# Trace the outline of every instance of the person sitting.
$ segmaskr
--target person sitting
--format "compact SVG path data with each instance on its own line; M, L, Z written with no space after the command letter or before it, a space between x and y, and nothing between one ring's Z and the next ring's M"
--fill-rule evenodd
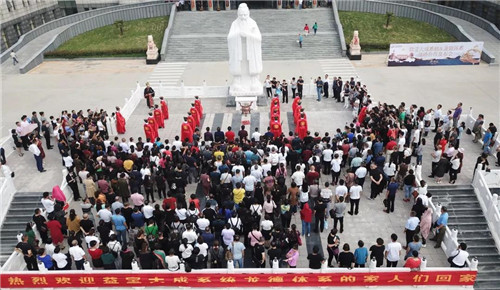
M412 269L410 270L412 271L418 271L420 267L421 263L421 259L417 256L419 255L418 251L414 250L412 253L412 257L407 259L405 263L404 267Z

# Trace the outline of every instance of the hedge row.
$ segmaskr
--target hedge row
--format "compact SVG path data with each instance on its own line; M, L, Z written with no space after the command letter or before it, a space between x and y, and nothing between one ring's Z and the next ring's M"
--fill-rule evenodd
M146 56L146 50L144 49L130 48L132 49L121 49L99 50L100 51L92 50L70 51L63 50L59 51L59 50L48 52L44 54L44 57L49 58L67 58L69 59L85 57L102 57L111 56L115 57L118 56Z

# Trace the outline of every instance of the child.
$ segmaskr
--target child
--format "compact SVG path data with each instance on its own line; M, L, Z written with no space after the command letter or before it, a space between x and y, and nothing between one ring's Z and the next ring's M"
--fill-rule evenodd
M366 247L364 247L364 242L361 240L358 241L358 247L360 247L356 249L354 253L355 261L355 267L365 268L365 265L367 261L368 255L368 251Z

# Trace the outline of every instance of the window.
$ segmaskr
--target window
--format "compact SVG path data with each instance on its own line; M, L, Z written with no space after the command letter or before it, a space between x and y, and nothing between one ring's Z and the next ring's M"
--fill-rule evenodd
M22 35L22 31L20 25L21 24L16 24L15 23L14 28L16 32L18 37L20 37Z
M34 19L30 19L30 23L31 29L32 30L36 27L34 23Z
M45 14L41 14L41 17L42 23L46 23Z
M10 46L8 42L8 40L6 36L5 29L3 29L2 32L2 39L6 46L7 47L9 47Z

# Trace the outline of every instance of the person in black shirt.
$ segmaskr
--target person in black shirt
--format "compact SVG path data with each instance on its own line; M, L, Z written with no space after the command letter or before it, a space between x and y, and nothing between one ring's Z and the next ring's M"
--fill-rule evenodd
M326 209L326 204L323 203L321 198L318 198L314 207L315 221L315 227L314 232L318 233L318 231L319 231L323 232L324 228L325 215Z
M39 210L38 207L35 211L35 213L32 218L39 232L43 243L45 244L47 243L48 235L48 230L46 226L46 220L41 214L40 208Z
M339 267L348 268L353 268L353 267L355 260L354 254L351 252L350 251L350 247L348 243L345 243L343 246L343 253L342 251L339 255L339 263L338 261Z
M131 250L127 248L127 245L124 245L120 254L122 261L121 260L122 268L123 269L132 269L132 265L131 264L134 258L134 254Z
M307 258L309 261L309 268L314 269L321 269L322 262L323 264L325 260L324 257L320 254L319 253L319 247L315 245L313 248L312 253L310 253L307 257Z
M89 217L88 213L84 213L83 215L83 219L80 222L80 228L83 230L83 234L86 235L90 232L91 229L94 228L94 224L92 220L89 219Z
M256 267L257 268L265 268L265 262L266 258L265 249L263 245L264 243L264 238L262 237L258 243L256 243L253 249L253 253L252 260Z
M383 263L384 259L384 255L385 249L384 242L382 238L377 238L377 244L370 247L371 254L370 255L370 259L376 258L376 267L380 267Z
M371 186L371 192L370 199L372 199L376 198L378 194L382 191L383 187L382 180L383 182L383 177L381 172L379 168L374 164L373 165L372 163L370 172Z
M298 94L300 98L301 99L302 99L303 93L303 89L304 81L301 75L300 77L299 75L299 79L297 81L297 88Z
M28 236L23 234L22 241L17 244L15 250L19 253L23 254L28 270L38 270L38 267L35 253L35 249L32 244L31 246L28 242Z
M277 244L276 241L272 241L271 243L271 247L268 251L269 262L271 269L273 266L273 262L275 258L277 258L279 262L278 265L282 265L281 264L282 253L281 248L277 248Z

